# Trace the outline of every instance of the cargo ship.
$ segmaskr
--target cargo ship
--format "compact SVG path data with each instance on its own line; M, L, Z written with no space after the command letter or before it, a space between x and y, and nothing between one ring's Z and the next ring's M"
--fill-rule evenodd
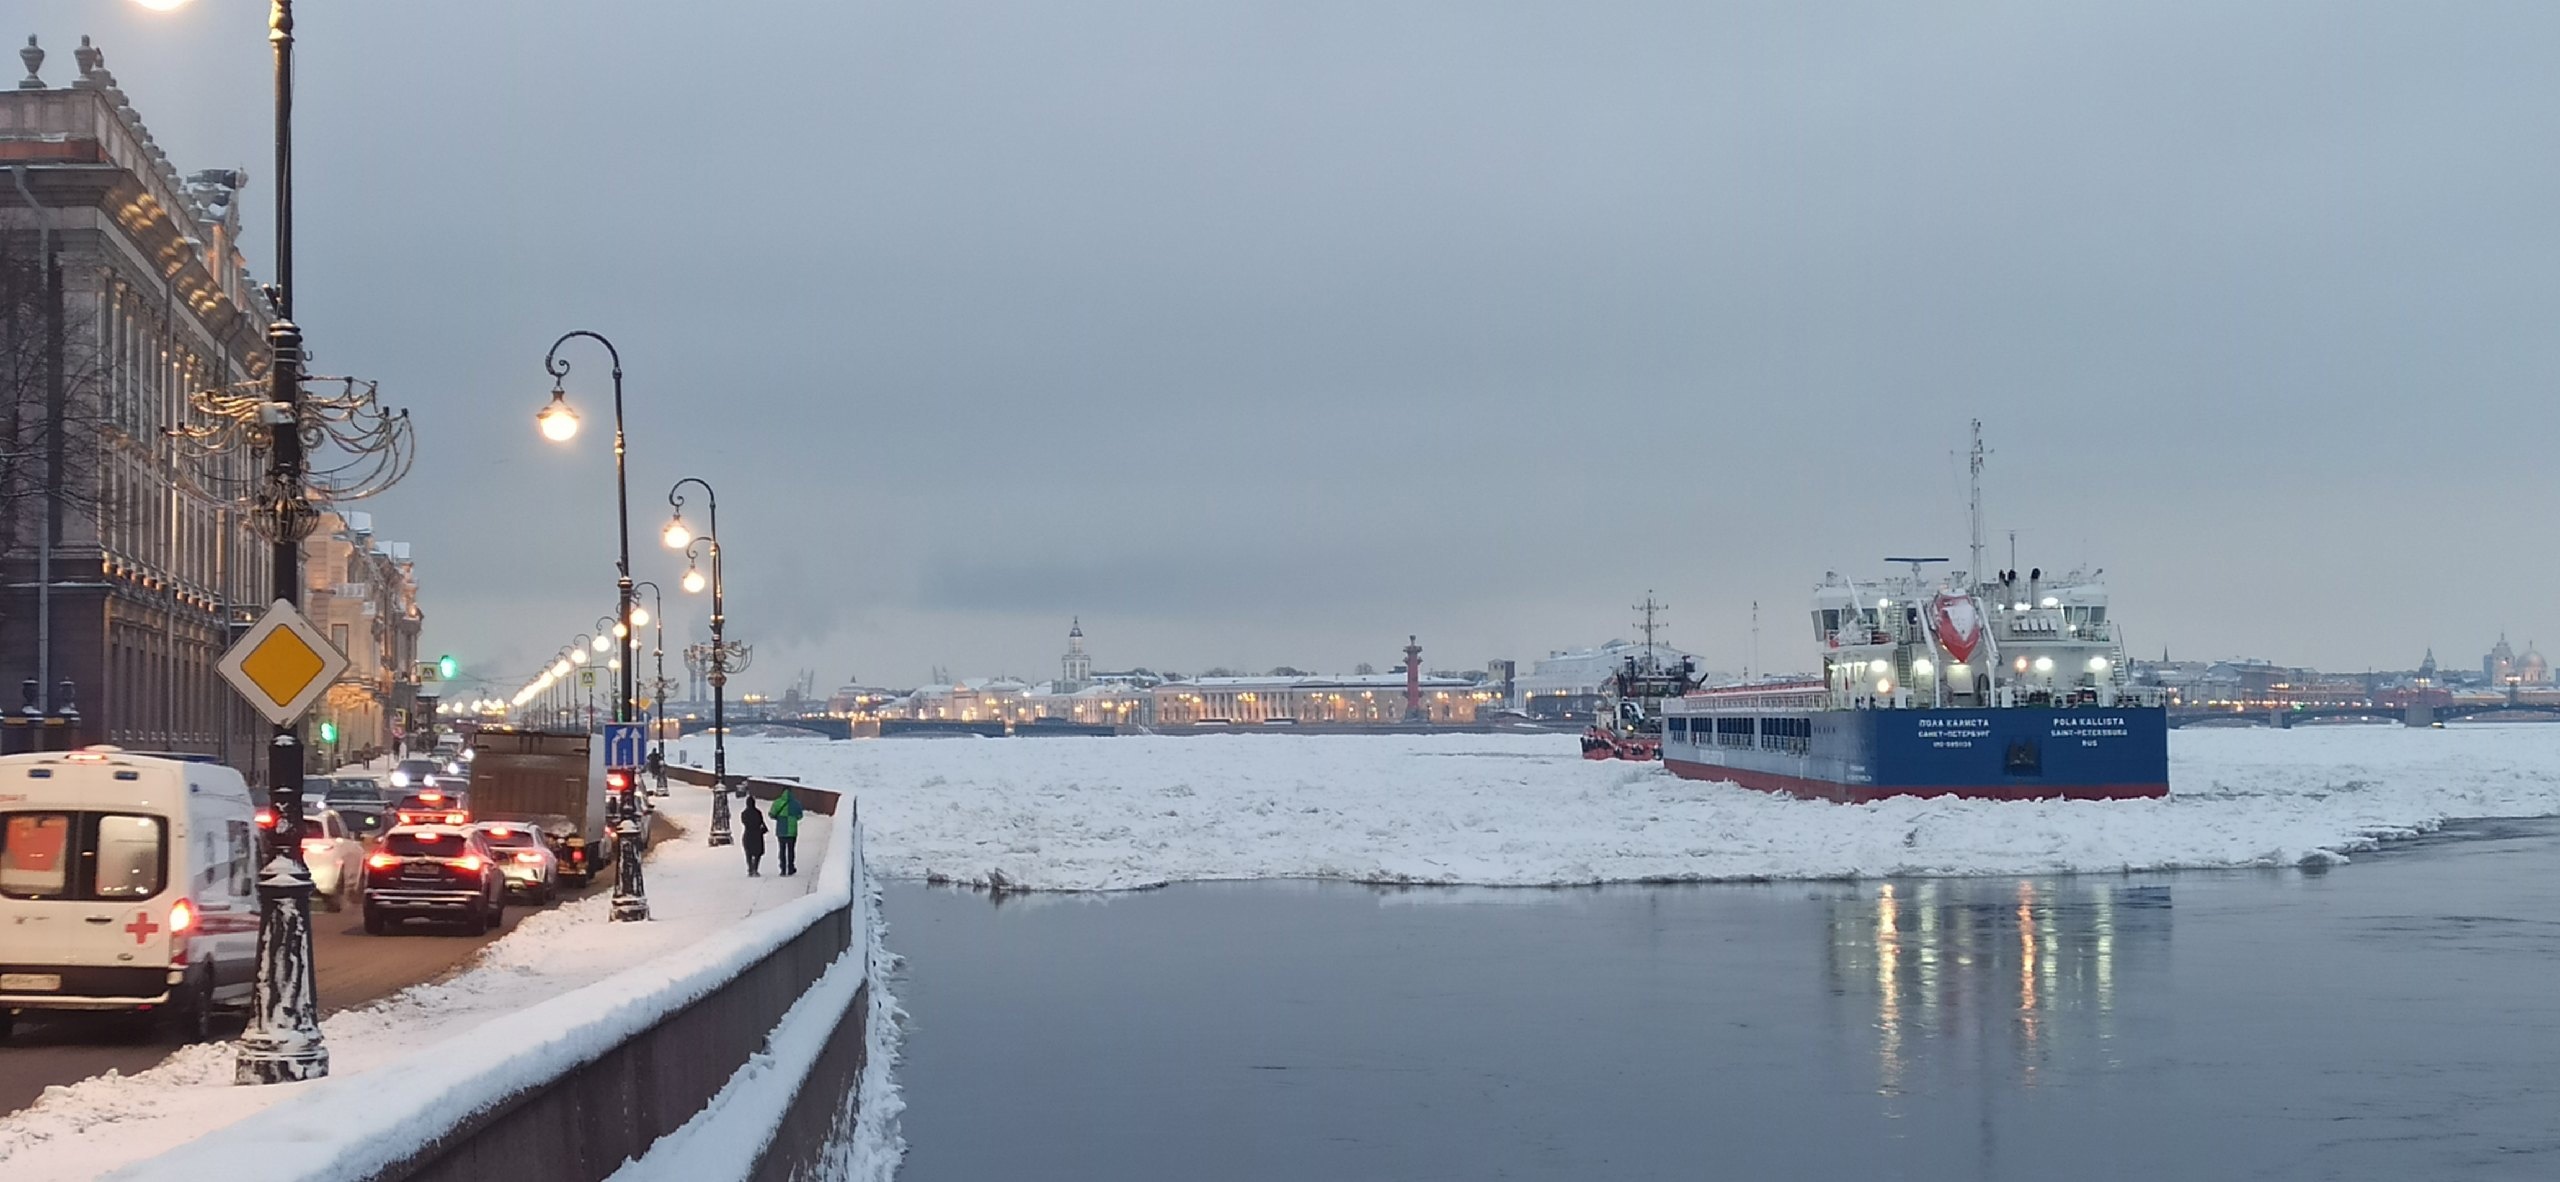
M1862 582L1831 572L1814 593L1812 622L1822 661L1818 679L1711 686L1663 703L1660 744L1665 766L1683 778L1731 782L1755 789L1852 804L1906 795L2000 799L2123 799L2167 796L2167 720L2158 690L2130 684L2100 570L2048 577L2043 570L1927 574L1942 558L1896 558L1910 573ZM1973 447L1973 557L1981 565L1980 477L1983 453L1977 422Z

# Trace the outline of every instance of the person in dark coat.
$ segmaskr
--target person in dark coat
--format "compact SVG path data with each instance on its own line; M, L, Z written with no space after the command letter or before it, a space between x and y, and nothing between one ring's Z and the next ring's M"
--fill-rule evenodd
M766 823L763 814L756 806L753 798L749 796L740 816L740 844L745 855L749 876L760 876L760 864L765 852Z

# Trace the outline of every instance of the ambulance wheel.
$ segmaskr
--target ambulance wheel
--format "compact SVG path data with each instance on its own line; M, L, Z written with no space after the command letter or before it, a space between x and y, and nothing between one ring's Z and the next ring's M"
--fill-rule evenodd
M165 1013L168 1037L184 1046L211 1041L214 1012L213 987L209 974L199 969L175 993Z

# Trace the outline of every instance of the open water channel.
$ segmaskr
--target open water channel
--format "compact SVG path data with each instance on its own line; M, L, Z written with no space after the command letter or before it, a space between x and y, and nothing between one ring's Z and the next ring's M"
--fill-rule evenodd
M905 1179L1625 1179L2560 1178L2560 820L2478 821L2329 870L1558 889L1391 889L1309 881L1203 884L1115 895L1006 897L903 883L887 889L888 941L905 962Z

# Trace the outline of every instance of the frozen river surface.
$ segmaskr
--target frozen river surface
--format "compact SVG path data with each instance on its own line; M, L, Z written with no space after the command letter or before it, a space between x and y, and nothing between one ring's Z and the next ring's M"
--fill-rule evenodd
M1667 1179L2560 1178L2560 821L2463 822L2335 867L2084 876L1497 889L1286 881L1182 884L1137 893L1006 897L907 883L888 887L889 943L906 957L905 1179Z

